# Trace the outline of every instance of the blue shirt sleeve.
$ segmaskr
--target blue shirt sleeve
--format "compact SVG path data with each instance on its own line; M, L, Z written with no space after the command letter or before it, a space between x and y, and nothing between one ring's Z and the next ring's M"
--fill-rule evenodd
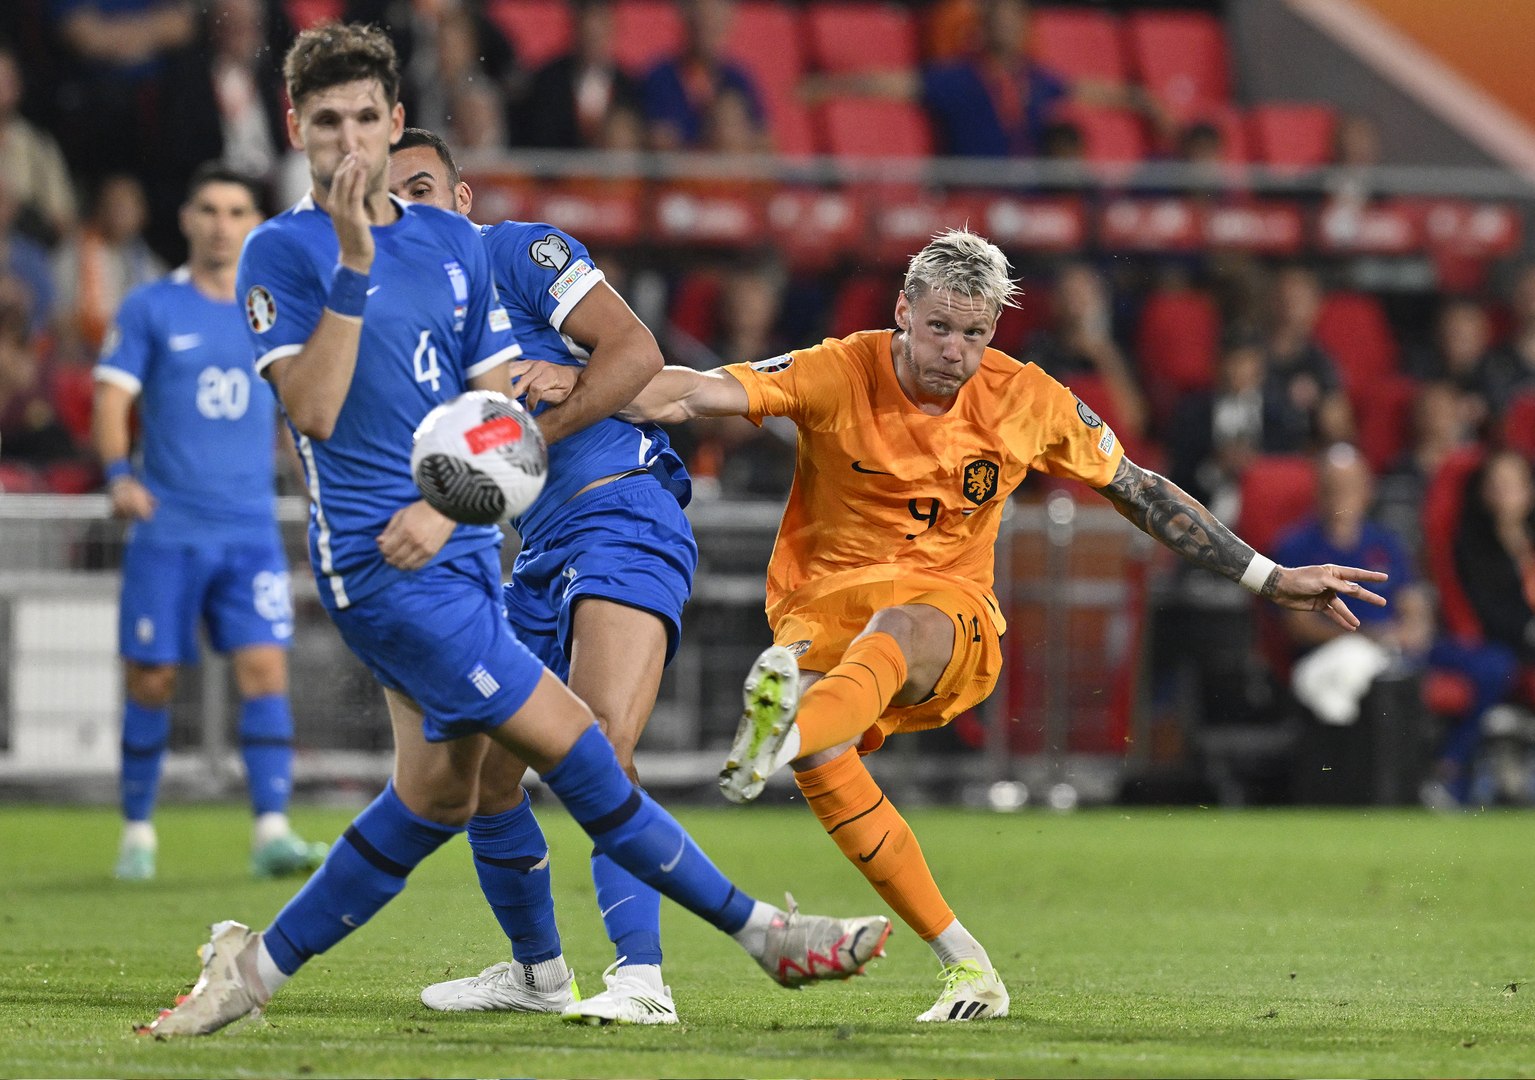
M312 335L323 313L326 286L312 272L312 263L295 239L276 229L258 228L248 239L240 258L237 276L237 294L241 299L255 359L255 370L260 373L275 360L298 353Z
M535 223L517 227L503 227L491 232L489 245L495 273L509 307L523 319L546 323L558 332L570 312L605 275L596 267L586 247L571 235L551 225Z
M466 378L472 379L514 359L521 354L521 348L515 336L510 318L497 291L486 249L474 227L463 218L465 242L463 246L468 274L470 295L462 341L462 358Z
M136 395L140 392L153 357L155 336L145 289L140 288L129 294L120 307L106 337L94 376L98 380L120 386Z

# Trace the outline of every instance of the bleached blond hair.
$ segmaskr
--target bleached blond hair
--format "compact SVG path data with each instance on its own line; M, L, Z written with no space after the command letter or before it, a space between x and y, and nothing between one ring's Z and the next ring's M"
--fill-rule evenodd
M981 299L991 305L994 314L999 315L1003 307L1016 306L1017 282L1009 276L1010 264L1001 250L985 238L966 229L952 229L938 234L909 261L903 285L908 302L914 303L929 292L943 290Z

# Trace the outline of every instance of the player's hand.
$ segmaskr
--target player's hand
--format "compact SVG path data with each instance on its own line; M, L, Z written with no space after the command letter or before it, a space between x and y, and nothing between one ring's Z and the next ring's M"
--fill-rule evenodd
M152 517L157 506L157 501L153 495L139 480L132 476L122 476L111 485L108 492L111 503L111 511L114 517L130 521L147 520Z
M1355 630L1361 624L1345 603L1345 597L1384 607L1387 602L1385 598L1364 587L1360 582L1380 582L1388 580L1387 573L1359 568L1326 564L1281 569L1272 598L1277 605L1294 610L1320 611L1344 630Z
M367 179L365 166L356 154L345 155L334 173L328 198L328 209L338 238L341 262L352 270L365 274L370 273L375 251L366 205Z
M508 364L508 373L511 384L511 397L524 397L527 407L531 409L542 403L556 405L568 398L574 388L579 377L579 369L573 366L528 359L521 359Z
M425 566L447 542L457 524L420 499L395 513L376 542L386 562L399 569L413 571Z

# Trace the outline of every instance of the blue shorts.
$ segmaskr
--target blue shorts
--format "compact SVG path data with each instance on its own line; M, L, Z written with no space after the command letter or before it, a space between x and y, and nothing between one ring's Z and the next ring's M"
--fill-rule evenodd
M385 687L408 695L423 709L426 740L439 742L484 732L499 727L525 704L546 669L514 635L502 613L498 548L492 547L449 561L432 565L331 614L345 642Z
M665 624L668 638L666 662L674 656L680 636L682 610L689 597L699 555L690 525L678 500L649 474L619 479L575 498L525 542L514 565L512 581L504 587L507 616L518 637L561 679L568 678L572 612L580 598L601 598L655 614Z
M127 660L145 664L195 663L199 657L197 630L199 619L206 624L212 646L221 653L259 645L289 646L294 632L289 568L275 529L266 541L184 546L134 539L127 544L123 558L119 622L120 654Z

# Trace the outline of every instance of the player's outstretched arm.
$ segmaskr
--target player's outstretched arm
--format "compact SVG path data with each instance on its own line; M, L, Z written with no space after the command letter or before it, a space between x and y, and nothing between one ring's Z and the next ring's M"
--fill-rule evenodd
M696 417L746 415L751 405L745 387L723 367L703 372L681 366L664 367L619 415L632 422L677 423Z
M1357 629L1359 621L1344 602L1344 596L1383 607L1387 601L1359 583L1387 581L1387 573L1358 568L1328 565L1287 568L1273 564L1236 536L1202 504L1166 478L1141 468L1125 457L1108 485L1098 489L1119 513L1149 535L1196 564L1235 581L1289 609L1320 611L1345 630Z

